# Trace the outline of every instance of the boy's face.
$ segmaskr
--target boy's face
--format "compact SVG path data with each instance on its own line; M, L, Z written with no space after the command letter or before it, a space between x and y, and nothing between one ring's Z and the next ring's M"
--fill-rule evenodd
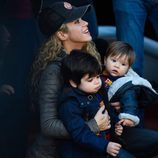
M104 63L106 68L107 73L108 73L112 76L116 77L125 75L127 72L130 66L129 65L128 59L127 56L110 56L106 59L105 59Z
M88 73L87 75L84 76L81 80L81 82L78 86L79 89L87 93L94 93L98 92L98 91L101 87L102 83L101 82L100 76L98 75L93 77L89 77Z

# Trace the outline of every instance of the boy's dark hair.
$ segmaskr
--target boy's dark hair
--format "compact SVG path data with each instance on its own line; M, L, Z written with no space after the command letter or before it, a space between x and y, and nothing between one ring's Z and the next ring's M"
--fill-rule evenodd
M81 78L85 76L84 75L88 74L90 78L91 77L97 75L101 73L101 66L96 58L89 54L80 50L74 50L70 52L70 55L68 55L63 59L61 71L62 71L63 77L66 82L69 82L69 80L73 80L77 85L79 85L81 81Z

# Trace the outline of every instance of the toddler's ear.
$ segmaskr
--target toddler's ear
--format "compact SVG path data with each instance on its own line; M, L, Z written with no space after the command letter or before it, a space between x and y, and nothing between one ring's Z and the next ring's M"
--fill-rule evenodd
M69 80L70 85L75 88L77 87L77 85L73 80Z

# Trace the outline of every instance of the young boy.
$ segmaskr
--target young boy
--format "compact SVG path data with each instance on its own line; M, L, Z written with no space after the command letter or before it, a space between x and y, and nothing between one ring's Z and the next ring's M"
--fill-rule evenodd
M96 58L88 54L78 50L73 50L70 55L64 58L62 65L62 69L63 76L66 82L63 92L60 97L59 115L70 135L72 139L63 141L59 144L60 153L60 157L63 158L107 158L108 156L112 156L122 158L135 158L133 156L122 148L121 149L121 144L110 141L110 130L111 125L109 116L105 104L105 109L103 108L104 113L107 120L106 130L100 132L96 134L93 133L87 125L86 122L87 121L94 117L98 110L99 106L104 106L103 103L106 104L106 100L103 100L100 91L102 84L100 77L101 70L101 66L98 62ZM123 130L122 126L120 124L116 124L115 129L117 135L121 135Z
M124 42L120 41L116 41L111 44L110 45L105 54L104 59L104 64L105 68L102 74L103 74L102 77L105 82L106 86L108 90L108 97L110 101L110 102L114 102L118 101L121 103L121 107L120 112L118 116L121 121L119 122L123 124L123 125L130 126L135 126L139 124L140 120L139 115L139 111L138 109L142 108L149 104L153 101L158 98L158 96L157 92L153 89L151 85L148 81L141 77L131 69L131 65L133 64L135 57L135 53L132 47L128 44Z

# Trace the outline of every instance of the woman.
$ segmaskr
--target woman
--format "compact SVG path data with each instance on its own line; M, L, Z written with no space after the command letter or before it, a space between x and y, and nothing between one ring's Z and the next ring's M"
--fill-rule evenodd
M74 49L82 49L88 53L92 54L94 56L99 60L99 55L96 50L92 42L91 43L92 38L89 32L88 27L88 23L80 18L86 13L86 11L90 6L75 7L70 4L66 2L57 2L47 8L43 9L39 17L39 25L41 30L43 34L47 36L47 40L46 41L41 48L41 49L34 62L33 67L32 86L33 94L37 94L37 100L35 100L36 104L40 107L40 119L41 133L37 139L35 143L28 153L28 157L32 157L45 158L43 157L52 158L57 157L57 150L55 144L55 138L67 139L69 136L62 122L58 118L57 109L58 101L58 97L60 97L60 93L63 85L63 79L60 72L61 62L63 58L67 55ZM102 114L103 108L100 108L94 119L91 120L87 123L91 130L96 133L105 129L106 127L106 114Z
M33 94L37 94L38 98L34 101L39 104L38 105L40 109L40 119L41 133L37 139L35 143L28 153L28 158L51 158L58 157L56 147L55 138L64 139L68 139L69 137L67 132L62 122L58 118L57 108L58 104L58 97L60 97L60 93L64 82L60 72L61 64L62 59L67 55L74 49L80 49L89 53L96 57L99 61L99 57L92 42L91 43L92 38L89 32L88 27L88 23L80 18L85 14L89 6L83 6L77 8L66 2L58 2L51 5L47 8L43 9L39 17L39 25L42 32L44 34L47 36L47 40L43 45L33 65L32 88ZM153 131L145 129L128 128L124 130L122 138L125 140L127 149L131 152L144 158L147 156L148 158L158 152L158 132ZM100 109L94 118L87 123L92 131L97 133L99 130L101 131L105 129L105 122L108 121L102 112L103 109Z

